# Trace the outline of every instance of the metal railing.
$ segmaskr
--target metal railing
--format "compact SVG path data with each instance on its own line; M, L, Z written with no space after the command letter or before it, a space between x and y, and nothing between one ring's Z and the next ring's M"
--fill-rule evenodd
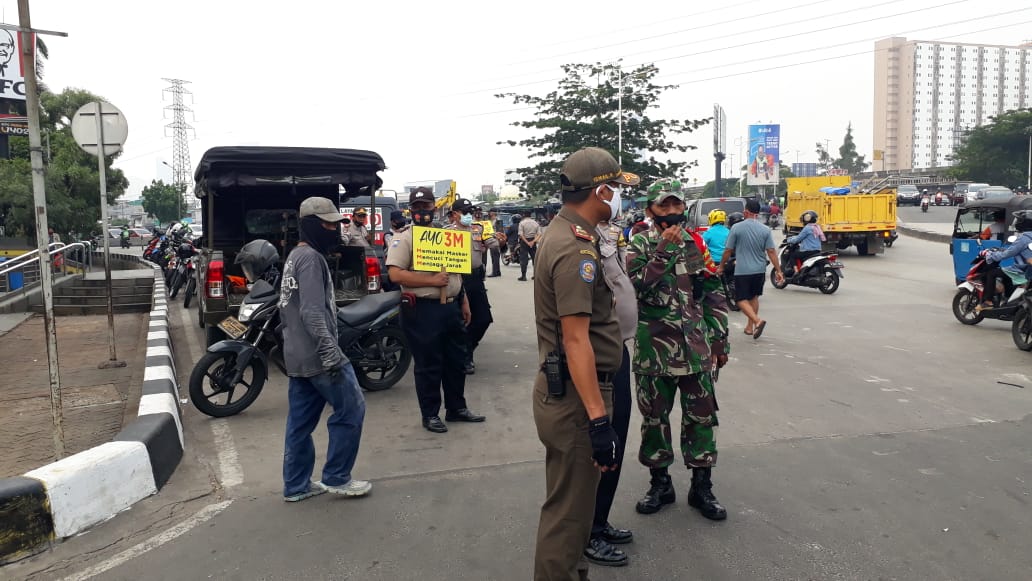
M0 264L0 293L12 293L23 292L37 285L40 281L40 257L37 249ZM92 271L93 262L92 251L92 244L88 242L76 242L70 244L54 243L48 244L48 256L58 257L50 262L56 274L76 274L87 271ZM20 281L12 274L22 274Z

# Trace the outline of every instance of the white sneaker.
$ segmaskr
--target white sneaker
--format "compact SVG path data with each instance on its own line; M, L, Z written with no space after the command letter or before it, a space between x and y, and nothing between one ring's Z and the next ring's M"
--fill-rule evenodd
M370 482L353 479L345 485L333 486L324 484L320 481L314 483L325 491L334 494L351 497L358 497L367 495L372 490L372 485Z

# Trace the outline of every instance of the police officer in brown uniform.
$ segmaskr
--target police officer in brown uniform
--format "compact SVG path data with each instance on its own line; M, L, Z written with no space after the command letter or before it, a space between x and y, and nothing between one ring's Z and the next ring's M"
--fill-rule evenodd
M614 157L600 148L585 148L568 156L561 173L563 207L540 240L535 263L536 276L534 298L541 372L536 379L533 392L533 410L539 438L546 448L546 498L541 510L535 555L534 576L535 581L566 581L587 578L588 562L582 558L591 530L599 472L617 468L619 439L610 422L613 374L620 370L622 359L621 331L613 308L613 294L604 279L595 229L598 222L611 219L619 209L621 186L637 184L637 176L622 172Z
M435 433L447 432L448 428L439 416L443 390L446 420L452 422L484 422L486 417L475 414L468 409L464 395L465 379L464 366L467 349L465 325L469 324L471 317L469 303L462 288L462 275L439 272L418 272L412 270L413 249L411 228L405 228L393 237L387 253L386 262L391 280L401 286L403 292L413 294L416 299L413 307L403 309L402 324L414 359L414 379L424 428ZM430 226L433 220L434 200L432 191L421 186L410 193L410 209L414 226ZM446 302L441 304L440 289L446 287Z
M484 228L482 223L476 222L474 206L469 199L460 198L453 203L449 217L452 222L444 228L462 230L471 232L472 257L471 273L462 275L463 288L470 308L471 319L467 326L467 348L464 371L468 376L475 373L474 353L493 321L490 304L484 282L486 272L484 259L486 248L484 242Z

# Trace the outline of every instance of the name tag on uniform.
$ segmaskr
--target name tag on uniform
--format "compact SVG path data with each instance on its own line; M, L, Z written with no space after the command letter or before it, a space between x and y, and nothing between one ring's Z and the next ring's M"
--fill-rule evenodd
M674 271L675 275L683 275L688 273L688 271L684 264L679 262L675 265L675 269Z

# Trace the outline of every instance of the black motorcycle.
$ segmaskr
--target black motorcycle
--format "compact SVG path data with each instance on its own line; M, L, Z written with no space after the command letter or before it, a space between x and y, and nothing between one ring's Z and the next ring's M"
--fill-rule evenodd
M282 358L283 339L279 328L278 289L267 280L257 280L245 298L236 317L228 317L217 326L230 338L213 344L194 367L189 384L190 399L198 410L213 417L224 417L234 415L246 409L257 399L268 376L269 359L285 374ZM367 295L357 302L337 310L338 344L352 365L360 386L369 391L385 390L391 387L404 376L411 362L411 353L399 324L401 291Z
M731 257L727 263L721 276L722 281L728 306L731 311L738 311L740 310L735 299L735 294L736 290L734 276L734 271L736 263L735 258Z
M178 245L175 251L175 267L171 271L168 290L170 298L174 299L183 285L193 282L193 258L199 253L194 245L189 241L184 241ZM192 291L188 289L187 302ZM184 306L189 307L188 301Z
M791 276L786 275L780 284L777 280L776 273L772 270L770 274L770 281L776 289L783 289L790 285L798 285L817 289L824 294L833 294L839 288L840 278L844 278L842 271L844 265L838 261L838 254L834 252L823 252L804 259L796 259L795 264L789 265L788 257L799 245L782 242L781 247L780 261L784 269L791 266L794 272Z

